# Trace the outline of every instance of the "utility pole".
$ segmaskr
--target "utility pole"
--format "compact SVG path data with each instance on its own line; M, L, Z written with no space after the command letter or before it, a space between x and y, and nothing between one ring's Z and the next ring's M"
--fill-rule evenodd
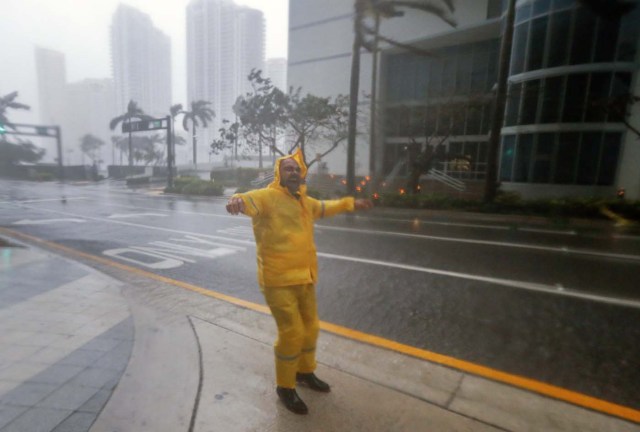
M508 84L508 76L511 54L511 50L513 35L513 29L516 0L508 0L505 22L504 31L501 42L499 67L498 74L498 79L493 111L488 147L488 159L487 174L484 193L484 202L492 202L497 194L498 184L498 177L499 153L501 130L504 120L504 115Z

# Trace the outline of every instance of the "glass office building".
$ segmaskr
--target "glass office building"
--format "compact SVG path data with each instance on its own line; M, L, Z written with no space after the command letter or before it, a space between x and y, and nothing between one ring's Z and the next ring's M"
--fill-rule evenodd
M502 182L533 184L597 186L612 186L616 184L626 129L624 122L629 106L619 103L632 93L632 84L638 67L635 62L640 18L640 6L623 15L599 15L579 2L568 0L518 1L516 12L509 80L508 98L502 135L500 178Z
M629 95L638 93L638 46L640 23L640 5L616 13L611 7L595 11L574 0L521 0L517 2L509 75L508 95L501 140L499 178L503 189L521 192L523 196L610 195L618 185L640 193L640 178L635 167L640 161L638 138L625 125L638 120L638 109L626 103ZM383 58L383 84L381 91L385 124L382 176L393 172L399 161L410 159L420 146L436 137L441 137L449 155L459 155L470 162L464 166L450 165L441 166L449 175L470 181L482 181L486 170L488 133L492 114L493 90L497 79L501 18L494 18L475 26L418 42L418 47L431 48L432 57L414 53L388 51Z

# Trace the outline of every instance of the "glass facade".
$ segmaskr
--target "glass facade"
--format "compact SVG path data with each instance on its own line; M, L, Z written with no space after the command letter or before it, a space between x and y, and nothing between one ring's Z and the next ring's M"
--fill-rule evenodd
M508 182L541 183L589 185L611 185L615 179L616 170L620 151L621 133L615 132L556 132L552 133L528 133L503 135L502 142L500 181Z
M508 132L503 133L500 162L500 179L507 182L591 185L612 185L615 180L622 137L622 132L603 132L603 123L619 123L622 119L620 113L610 109L607 103L617 96L631 94L632 72L622 62L630 62L635 58L640 26L640 6L621 17L599 16L581 2L573 0L534 0L519 3L516 12L508 93L504 126L510 131L517 131L520 126L526 126L526 133ZM550 125L559 132L535 132L537 125ZM605 65L600 72L593 66L598 64ZM519 75L536 71L530 75Z
M491 118L491 90L496 82L499 46L499 39L493 39L474 43L460 45L436 50L431 57L409 53L395 54L387 57L386 68L386 83L385 134L386 138L403 138L408 143L415 139L422 140L431 137L451 136L450 142L461 136L488 136ZM411 144L386 144L384 174L390 174L398 160L406 159ZM473 160L471 164L475 169L484 169L486 162L486 142L481 146L475 141L475 150L471 151L470 143L461 149L468 153ZM449 143L449 152L458 150L457 144ZM460 172L455 176L464 177L472 174Z
M610 17L599 17L592 10L576 1L554 0L536 0L520 5L516 11L510 75L551 67L606 62L624 62L633 61L636 49L640 18L640 8L636 8L620 18Z
M611 186L616 180L625 127L622 123L626 112L610 109L611 100L631 93L637 68L634 64L640 33L640 5L620 17L600 17L579 0L520 0L516 10L505 115L500 150L500 180L504 182L569 185ZM383 175L398 170L398 161L409 159L429 137L446 137L448 155L460 155L459 162L443 164L448 174L463 179L483 179L487 160L487 142L492 114L493 90L497 77L500 38L436 49L431 57L406 52L385 56L384 134L386 139L384 156ZM498 16L504 11L505 1L488 2L487 16Z

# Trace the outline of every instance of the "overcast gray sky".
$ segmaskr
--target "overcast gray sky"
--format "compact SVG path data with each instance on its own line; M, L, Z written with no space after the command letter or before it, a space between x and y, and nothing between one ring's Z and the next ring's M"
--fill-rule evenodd
M190 0L0 0L3 6L0 16L0 94L4 95L15 90L19 91L19 101L33 106L30 113L15 112L11 117L14 122L37 121L37 90L34 55L34 46L40 46L59 51L66 55L67 79L72 82L88 78L105 78L111 76L110 63L109 27L113 13L119 3L128 4L150 15L154 25L170 37L172 41L173 100L177 103L186 103L185 9ZM264 11L267 25L267 57L287 57L288 11L288 0L235 0L237 4L246 5Z

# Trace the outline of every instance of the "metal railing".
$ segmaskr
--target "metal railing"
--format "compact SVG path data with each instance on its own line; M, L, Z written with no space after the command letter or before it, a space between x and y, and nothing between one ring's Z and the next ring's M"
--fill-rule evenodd
M464 182L449 175L442 171L432 168L426 176L429 179L435 180L448 186L460 192L466 190L466 186Z

